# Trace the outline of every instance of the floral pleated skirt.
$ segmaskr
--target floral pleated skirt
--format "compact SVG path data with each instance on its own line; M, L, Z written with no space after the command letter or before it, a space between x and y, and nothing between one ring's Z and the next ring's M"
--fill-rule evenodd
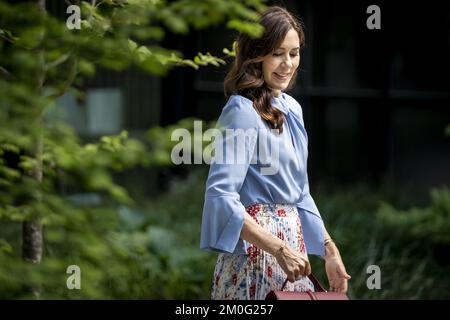
M215 267L211 298L217 300L222 299L245 300L263 300L271 290L280 290L287 276L277 262L275 257L268 253L249 243L246 254L238 254L220 253ZM305 254L306 252L300 219L295 205L287 204L254 204L246 208L247 212L264 228L284 241L293 248ZM308 290L314 291L314 286L308 277L302 277L293 283L288 281L284 291L304 292Z

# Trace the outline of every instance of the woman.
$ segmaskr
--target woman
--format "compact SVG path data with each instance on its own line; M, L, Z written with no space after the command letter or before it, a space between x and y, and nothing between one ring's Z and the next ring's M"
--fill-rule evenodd
M212 299L264 299L270 290L280 290L285 278L289 280L285 290L294 291L314 290L313 285L306 276L312 272L307 254L323 256L331 291L346 292L349 276L346 271L337 247L326 230L319 212L310 193L306 166L307 160L307 136L304 126L301 107L296 100L284 92L293 86L299 65L301 48L304 43L302 23L284 8L274 6L269 8L260 16L260 23L265 29L264 35L256 40L244 34L238 35L235 61L225 80L225 95L229 98L218 120L225 136L216 143L214 160L211 164L206 187L200 248L220 252L216 265L212 288ZM224 152L231 157L221 162L218 156ZM269 166L276 170L265 170ZM234 154L242 161L235 160Z

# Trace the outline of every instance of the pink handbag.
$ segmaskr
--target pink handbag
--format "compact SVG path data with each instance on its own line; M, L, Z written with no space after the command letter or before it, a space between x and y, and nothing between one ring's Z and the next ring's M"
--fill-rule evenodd
M308 277L314 285L316 291L314 292L309 290L305 292L295 292L283 291L287 283L288 279L285 280L282 287L280 291L270 291L266 296L265 300L350 300L348 296L344 293L334 292L330 292L326 291L316 277L312 273Z

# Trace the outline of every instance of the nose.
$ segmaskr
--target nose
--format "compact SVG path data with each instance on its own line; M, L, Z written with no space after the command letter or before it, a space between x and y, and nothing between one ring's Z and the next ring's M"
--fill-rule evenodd
M283 62L286 66L287 67L292 68L293 66L292 58L291 58L289 54L287 56L286 55L284 60L283 58Z

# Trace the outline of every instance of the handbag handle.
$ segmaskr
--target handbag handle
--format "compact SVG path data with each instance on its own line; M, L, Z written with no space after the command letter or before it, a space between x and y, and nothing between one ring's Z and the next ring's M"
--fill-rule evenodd
M308 277L313 284L317 292L327 292L327 291L322 285L316 277L311 273ZM287 277L282 286L281 291L283 291L287 283L288 279Z

